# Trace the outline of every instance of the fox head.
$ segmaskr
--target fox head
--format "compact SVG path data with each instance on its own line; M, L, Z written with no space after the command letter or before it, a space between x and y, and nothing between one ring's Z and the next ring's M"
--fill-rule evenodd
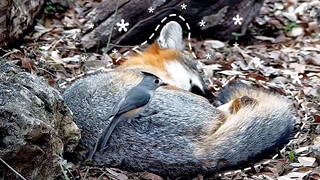
M197 68L195 60L190 52L184 50L184 44L182 32L182 28L176 21L171 21L164 26L161 31L158 39L142 54L132 57L120 66L126 69L136 69L154 74L160 78L166 83L184 90L190 91L196 94L204 96L208 98L212 98L212 93L208 89L203 80Z

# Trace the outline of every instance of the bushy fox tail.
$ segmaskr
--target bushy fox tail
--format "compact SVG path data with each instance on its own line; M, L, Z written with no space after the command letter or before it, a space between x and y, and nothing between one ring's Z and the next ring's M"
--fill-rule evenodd
M295 123L295 117L292 105L287 99L278 95L258 89L254 89L244 84L238 82L226 87L218 98L223 105L218 107L220 111L220 117L213 120L212 129L208 129L208 133L202 142L198 143L198 147L195 153L200 157L204 157L208 155L220 158L216 160L218 168L217 169L223 168L225 163L229 166L234 166L238 165L242 162L248 161L264 153L269 153L275 150L276 147L282 146L287 143Z
M223 89L220 93L218 97L218 99L221 104L225 104L238 97L245 94L242 94L246 91L247 91L252 88L251 87L239 81L234 81L236 82L231 82L226 86Z

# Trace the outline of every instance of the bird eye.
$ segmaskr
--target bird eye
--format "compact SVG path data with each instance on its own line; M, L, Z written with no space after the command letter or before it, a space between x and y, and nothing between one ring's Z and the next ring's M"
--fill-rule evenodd
M157 79L153 82L157 83L155 84L159 84L160 81Z

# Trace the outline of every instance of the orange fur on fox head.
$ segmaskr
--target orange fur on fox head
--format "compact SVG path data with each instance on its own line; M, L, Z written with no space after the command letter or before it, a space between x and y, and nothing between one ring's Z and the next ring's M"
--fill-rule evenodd
M200 75L196 66L196 62L193 57L189 52L183 50L184 48L184 44L182 34L182 28L177 22L171 21L165 25L161 31L160 36L157 41L150 46L144 53L140 55L134 56L122 64L121 67L125 69L139 69L140 71L144 71L149 72L161 78L164 82L173 86L205 96L212 99L212 94L205 85L201 76Z

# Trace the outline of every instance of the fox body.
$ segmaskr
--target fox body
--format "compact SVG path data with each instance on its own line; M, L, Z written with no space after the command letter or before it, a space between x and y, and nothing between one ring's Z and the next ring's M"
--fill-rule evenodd
M108 116L115 103L133 87L141 81L142 77L137 72L144 71L154 74L171 86L158 88L147 109L140 115L132 119L132 123L137 125L133 128L130 124L120 122L113 132L108 142L107 148L102 152L97 152L93 157L93 164L121 166L131 170L140 171L149 171L171 177L211 173L227 168L234 167L251 160L262 153L269 152L286 143L295 123L295 118L290 102L281 96L260 90L256 90L242 85L227 86L219 100L223 105L219 107L214 107L203 97L195 94L191 91L197 88L199 93L207 94L203 81L195 66L194 61L188 53L182 50L183 45L181 28L176 22L170 22L162 30L158 41L147 50L144 54L133 57L115 70L107 73L99 73L76 81L64 94L65 102L75 115L74 120L82 131L82 137L80 143L80 147L85 153L78 151L79 158L85 160L88 151L93 148L100 134L107 126L109 122Z

